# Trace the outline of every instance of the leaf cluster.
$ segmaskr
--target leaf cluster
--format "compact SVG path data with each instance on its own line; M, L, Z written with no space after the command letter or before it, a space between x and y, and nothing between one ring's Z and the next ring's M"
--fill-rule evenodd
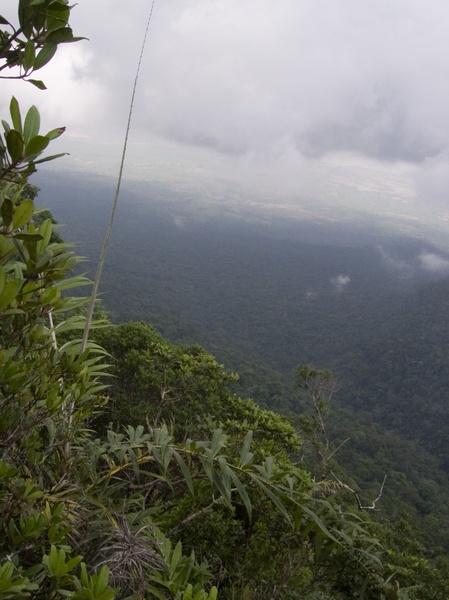
M45 85L41 80L31 79L31 75L46 65L52 59L56 52L59 44L74 42L84 38L75 37L69 23L70 13L72 8L67 0L18 0L18 23L14 24L7 20L4 16L0 15L0 78L25 79L40 89L45 89Z

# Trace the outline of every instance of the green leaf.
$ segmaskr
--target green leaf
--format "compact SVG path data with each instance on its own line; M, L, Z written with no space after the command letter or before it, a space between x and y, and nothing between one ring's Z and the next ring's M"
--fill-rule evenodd
M43 82L44 81L32 79L27 79L28 82L32 84L36 87L41 90L46 90L47 88Z
M182 556L182 546L181 542L178 542L175 547L171 560L170 569L170 578L173 579L175 573L180 560Z
M43 236L43 240L41 242L38 247L38 252L42 252L48 245L50 241L53 230L53 225L51 219L47 219L43 221L39 227L38 232L40 234Z
M181 470L190 493L194 498L194 491L191 474L189 469L184 460L176 450L173 450L173 454Z
M0 266L0 294L3 289L7 281L5 268L2 266Z
M66 128L67 127L60 127L52 130L45 135L45 137L47 137L51 140L58 138L61 135L65 132Z
M54 154L56 155L47 156L41 159L33 161L34 164L39 164L50 161L69 154L70 153L63 152L65 153Z
M254 454L249 451L252 441L253 437L253 433L250 429L245 437L241 452L240 459L240 465L241 467L245 466L251 462Z
M56 52L57 48L57 44L51 41L46 43L37 55L34 62L34 71L38 70L47 64L53 57Z
M29 143L32 138L38 135L40 127L40 115L38 110L34 105L31 106L26 115L24 123L24 130L23 134L25 145Z
M1 206L1 214L3 221L4 226L8 228L11 224L12 223L14 207L13 208L13 203L10 198L5 198Z
M20 203L20 205L15 209L12 221L12 225L14 229L19 228L23 226L28 223L33 215L34 211L34 205L33 201L29 200L25 200Z
M13 96L10 102L10 112L14 129L22 135L22 122L21 118L20 109L17 99Z
M252 504L246 489L238 477L235 472L231 471L231 478L234 483L239 495L245 506L250 522L252 517Z
M260 478L252 474L249 474L253 480L276 507L281 514L289 521L290 521L289 515L285 507L282 503L278 496L270 490L268 486L263 483Z
M35 156L40 154L48 145L50 141L47 137L37 135L30 140L26 146L25 151L25 158L28 159Z
M35 265L35 269L38 271L43 271L49 264L53 256L53 254L51 250L47 248L38 258Z
M35 233L18 233L13 236L14 239L16 239L28 241L39 241L43 239L43 236L39 234Z
M6 140L7 148L11 158L13 164L20 162L22 158L24 147L23 139L21 134L14 129L12 129L6 133Z
M300 505L301 508L314 522L325 535L333 541L338 543L338 541L335 537L329 530L318 516L310 509L304 505Z
M74 41L73 30L69 27L64 26L53 31L47 36L47 40L58 43L68 43Z
M97 577L95 585L95 592L98 594L103 593L107 589L109 581L109 571L108 567L104 565L97 574Z
M12 301L17 295L20 289L21 285L21 281L12 280L7 282L2 291L0 295L0 309L2 309L9 305Z
M68 5L67 1L61 0L52 0L50 3L49 8L52 11L66 11L70 8Z
M221 430L217 429L218 430L214 430L210 448L213 458L220 452L220 450L226 446L227 437Z
M26 71L27 71L33 68L34 64L35 56L35 47L33 42L32 41L28 41L25 46L25 49L23 59L23 66L25 70Z

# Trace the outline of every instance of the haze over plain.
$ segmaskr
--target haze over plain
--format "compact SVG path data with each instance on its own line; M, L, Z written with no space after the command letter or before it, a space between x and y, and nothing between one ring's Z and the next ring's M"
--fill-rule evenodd
M276 205L279 211L292 209L307 200L312 207L349 208L445 224L449 216L448 203L449 163L449 60L447 28L449 5L441 0L379 0L375 3L361 3L357 0L277 0L178 0L166 3L156 0L135 103L125 174L127 178L158 181L207 196L211 202L226 202L230 196ZM68 132L54 146L72 154L59 162L58 168L87 170L106 175L117 173L131 91L150 3L146 0L124 3L117 0L83 0L74 8L72 22L75 33L90 39L62 48L53 62L41 73L49 89L44 92L10 81L0 104L4 111L10 91L24 104L36 103L48 128L65 124ZM13 18L14 0L5 0L4 14Z

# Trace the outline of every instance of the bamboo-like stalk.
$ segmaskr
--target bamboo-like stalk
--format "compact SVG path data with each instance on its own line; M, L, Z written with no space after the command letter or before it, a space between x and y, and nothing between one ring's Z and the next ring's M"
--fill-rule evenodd
M103 243L91 294L81 346L80 355L84 352L86 348L94 311L100 281L114 221L121 185L123 171L128 141L134 103L139 75L151 20L155 3L155 0L153 0L150 11L141 48L138 64L135 77L131 99L125 136L119 172L111 213L105 237Z

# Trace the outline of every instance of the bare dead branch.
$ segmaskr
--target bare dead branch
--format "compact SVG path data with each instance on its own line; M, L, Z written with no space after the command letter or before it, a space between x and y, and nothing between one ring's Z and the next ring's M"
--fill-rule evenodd
M382 496L387 477L387 475L385 475L378 495L371 505L363 505L357 492L348 485L343 482L332 472L331 472L333 476L340 485L343 488L351 492L354 496L357 502L359 510L377 510L376 505Z

